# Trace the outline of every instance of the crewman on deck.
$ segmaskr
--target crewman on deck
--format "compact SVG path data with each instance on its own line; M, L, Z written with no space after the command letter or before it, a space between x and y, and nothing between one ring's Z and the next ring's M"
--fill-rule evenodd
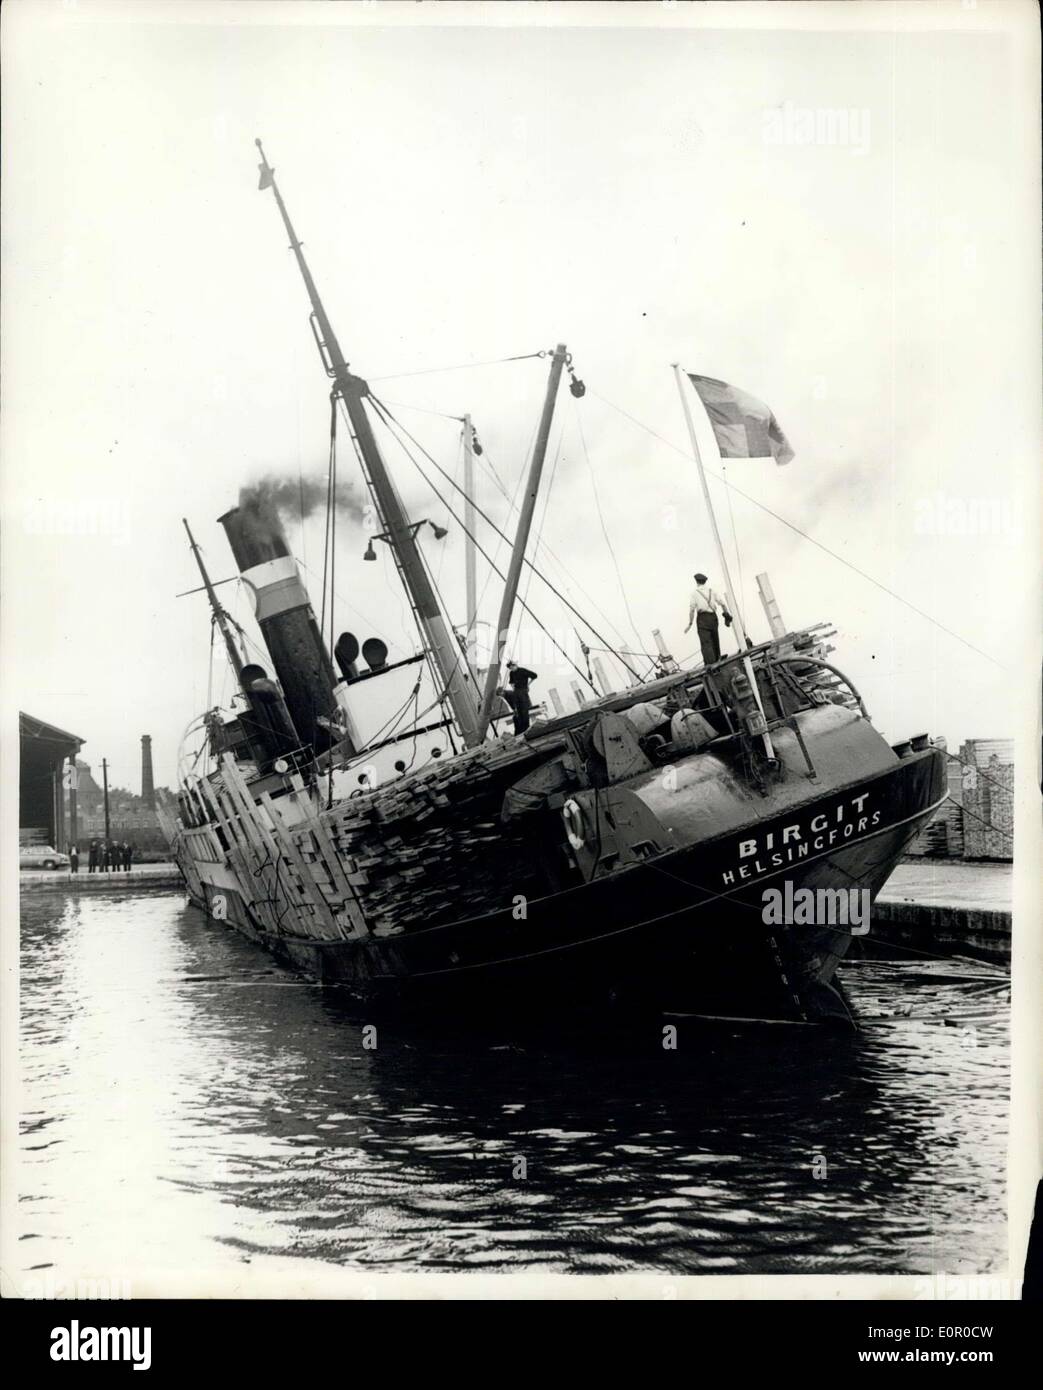
M512 697L510 701L513 712L513 725L515 734L522 734L530 725L531 700L528 686L537 678L536 674L512 661L507 661L508 679Z
M709 665L720 660L719 624L717 615L718 611L723 615L726 626L732 626L732 617L721 598L709 585L707 575L697 572L694 576L696 586L691 595L688 623L684 631L688 633L695 619L704 664Z

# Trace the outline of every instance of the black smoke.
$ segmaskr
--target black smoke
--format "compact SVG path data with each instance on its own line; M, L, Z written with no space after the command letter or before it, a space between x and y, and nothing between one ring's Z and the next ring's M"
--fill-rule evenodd
M307 518L317 511L324 511L327 503L328 485L326 480L318 477L299 477L268 475L240 488L239 507L259 514L274 513L285 523L296 522ZM349 519L360 524L364 522L363 502L353 481L337 481L334 497L336 509Z

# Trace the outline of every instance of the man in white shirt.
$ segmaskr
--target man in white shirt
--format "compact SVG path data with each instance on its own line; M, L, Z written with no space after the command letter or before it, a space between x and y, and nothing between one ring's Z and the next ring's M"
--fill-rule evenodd
M706 575L697 572L694 576L696 586L691 595L688 623L685 629L686 633L690 630L694 619L697 624L697 629L704 664L708 665L720 660L719 625L717 614L718 610L723 614L726 626L731 626L732 618L721 599L709 585Z

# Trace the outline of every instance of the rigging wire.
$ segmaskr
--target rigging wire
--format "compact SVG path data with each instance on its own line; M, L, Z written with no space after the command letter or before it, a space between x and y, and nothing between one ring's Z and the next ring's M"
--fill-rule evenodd
M946 756L965 767L974 769L979 777L1002 790L1009 793L1011 789L987 774L975 763L964 759L946 750Z
M386 401L386 405L432 415L447 420L462 423L464 417L426 407L422 407L409 403Z
M461 434L454 472L454 484L462 466L464 450L463 438ZM440 581L448 547L443 546L440 553L436 577ZM448 528L449 514L447 508L443 522L443 528Z
M327 526L329 534L329 638L328 651L332 653L335 643L335 615L334 611L336 517L337 455L336 446L337 424L337 395L335 390L330 393L330 432L327 513ZM331 746L329 759L327 797L327 809L333 805L333 777L334 763L333 750ZM325 602L325 566L323 589ZM322 631L320 623L320 641Z
M409 437L434 465L442 475L448 479L448 475L427 452L394 417L390 415L376 398L371 396L374 405L383 422L399 446L414 465L424 481L442 503L472 541L491 567L501 578L505 578L504 574L489 557L487 553L479 544L476 538L468 529L465 522L458 515L430 480L421 467L417 459L413 456L392 427L395 426ZM526 600L519 595L518 601L523 610L527 612L540 629L579 675L583 675L582 671L576 665L542 622L538 619ZM437 597L444 610L445 606L440 592ZM462 649L456 663L457 665L464 654ZM591 682L591 688L598 694L595 687ZM426 564L421 555L422 561ZM462 492L462 488L457 490ZM470 667L468 671L470 676Z
M399 605L400 622L403 611L402 595L405 594L418 636L421 650L426 651L423 627L407 584L397 551L394 546L389 546L392 561L400 583L390 587ZM354 432L346 405L341 400L341 407L362 476L372 500L380 526L386 534L388 530L388 523L382 512L367 469L365 459ZM403 622L402 629L404 636L407 628ZM387 552L385 552L385 574L386 572Z
M384 424L400 447L416 468L423 480L443 505L447 506L454 519L472 541L479 552L501 578L505 578L504 574L493 562L488 554L436 487L424 471L419 462L397 435L393 426L397 426L408 434L381 405L372 395L370 398ZM587 677L531 609L523 600L519 599L521 605L544 634L581 678L586 681ZM435 461L431 460L444 476L448 476ZM418 445L422 452L430 459L423 447ZM595 694L600 695L595 686L591 685Z
M466 525L434 485L421 467L417 459L410 452L391 427L398 424L390 414L384 410L379 401L371 397L377 410L386 426L399 446L417 469L426 484L430 488L451 514L490 565L501 578L505 578L503 572L496 566L471 532L467 529ZM579 675L583 677L583 672L576 665L546 627L536 615L526 601L519 596L520 606L525 610L540 629L548 638L551 643L562 655ZM447 476L434 459L431 460L443 475ZM462 649L455 664L459 664L464 654ZM588 681L596 694L599 693L594 685ZM416 445L430 458L420 444ZM398 426L404 433L408 434L404 427ZM439 601L441 602L441 595L439 594Z
M583 587L547 542L541 541L533 553L542 551L546 558L554 564L564 577L561 581L566 588L573 585L622 641L626 641L614 620ZM508 501L508 517L517 510L517 494L524 477L524 472L520 475L513 496L509 494L489 462L484 457L480 462L484 472L494 483L501 494ZM495 554L499 553L502 542L498 541ZM613 649L606 647L601 650L615 654ZM532 439L528 453L531 454ZM532 438L535 438L535 427ZM485 451L488 457L488 446Z
M534 554L542 551L555 564L565 577L566 584L571 583L575 585L583 596L596 610L619 636L622 636L619 629L611 618L583 588L548 544L544 543L541 534L534 546ZM517 495L524 479L524 470L519 475L513 495L509 494L496 473L483 458L480 464L487 476L491 478L502 495L507 499L509 506L508 517L517 509ZM384 401L384 405L411 410L462 423L464 417L406 403L388 401ZM478 601L479 609L491 579L491 574L487 574ZM502 532L493 553L497 558L504 538ZM627 607L628 616L636 634L637 629L633 622L624 591L624 603ZM536 430L535 426L525 458L531 455L532 444ZM608 652L613 650L607 647L600 650ZM620 584L622 589L622 581L620 577Z
M581 412L578 405L574 400L573 407L579 431L580 440L587 466L601 530L612 561L628 621L639 643L642 639L630 608L617 557L608 532L597 486L594 471L584 433Z
M589 630L600 641L606 644L618 658L618 652L609 645L605 636L596 629L587 617L576 608L571 602L549 579L534 563L526 558L523 563L535 572L540 579L555 595ZM386 408L376 397L371 394L370 399L381 414L382 418L386 416L385 422L390 429L392 425L403 434L420 450L441 476L451 483L453 482L446 471L414 437ZM472 504L475 510L489 526L505 540L510 541L505 534L488 515L471 499ZM623 662L635 677L639 674L627 662ZM412 457L404 445L402 446L408 457ZM444 503L444 499L436 490L436 495ZM417 461L413 458L414 465L419 468ZM471 537L477 546L477 541L472 535ZM480 552L488 559L485 551ZM457 491L463 491L456 484ZM525 608L528 612L532 615L531 609ZM465 527L465 534L470 534ZM457 521L456 513L452 513ZM425 479L430 487L430 482ZM563 649L558 646L559 651Z
M1009 841L1013 842L1013 835L969 810L959 802L949 793L945 799L958 808L963 815L968 815L987 829L1002 836Z
M517 511L517 500L527 474L538 427L538 423L534 423L524 457L523 465L519 472L512 495L508 493L493 470L482 461L484 470L495 482L502 494L509 502L508 519L513 511ZM488 569L476 603L476 609L480 610L493 577L493 569ZM497 536L496 544L493 550L493 563L498 562L504 542L507 538L505 533L501 531Z
M994 665L1006 670L1001 662L969 641L863 570L749 494L707 468L708 476L712 477L794 532L927 621ZM589 393L675 452L690 460L690 454L588 386Z
M511 356L498 359L491 359L484 361L459 364L453 366L428 368L396 374L388 374L367 378L371 381L395 380L424 375L444 373L537 358L543 358L548 355L544 349L537 352Z
M619 654L634 657L640 659L646 659L654 662L660 659L658 654L648 653L650 652L620 649ZM590 645L589 650L595 652L601 652L611 654L615 654L612 649Z
M400 722L409 704L417 700L421 684L421 678L418 674L416 682L402 704L372 736L367 742L363 748L356 750L358 757L372 750L389 730L393 732ZM355 764L355 756L351 760L351 765Z
M558 432L557 443L553 462L549 478L544 492L542 512L533 543L533 553L535 553L541 543L543 532L546 522L553 488L559 464L561 460L564 442L564 425ZM535 571L530 567L526 580L524 598L527 603L530 593ZM515 642L518 636L516 619Z
M450 685L464 657L462 648L455 653L453 663L444 680L435 663L433 653L428 647L420 615L416 608L397 549L393 544L390 549L400 584L392 588L397 595L401 609L402 593L406 595L420 640L420 648L436 687L442 686L438 701L446 718L448 736L452 748L456 751L453 735L453 718L446 710L446 704L449 700ZM341 402L349 429L349 433L364 479L376 504L376 498L365 464L365 460L350 422L346 406ZM443 611L447 611L433 574L422 552L417 546L417 554L435 591ZM378 515L382 526L387 530L387 522L377 507ZM370 396L375 408L379 404L374 397ZM469 665L467 671L470 678Z
M327 603L327 591L330 596L330 647L334 642L334 601L332 597L335 569L334 547L337 536L337 458L337 394L330 392L330 458L325 476L325 535L323 545L323 602L318 613L318 632L325 633L325 607Z
M208 710L213 707L213 686L216 615L212 615L210 626L210 635L208 669L206 706Z
M411 772L415 764L419 751L419 734L413 737L412 754L408 763L403 771L403 776ZM412 721L415 730L423 716L419 710L419 684L415 693Z
M298 424L298 468L299 490L299 520L300 546L302 554L306 553L305 528L305 503L303 473L300 445L300 429Z
M335 591L337 599L358 618L369 627L375 630L379 628L380 624L359 610L344 597L339 591ZM293 557L312 578L318 580L322 577L296 553Z

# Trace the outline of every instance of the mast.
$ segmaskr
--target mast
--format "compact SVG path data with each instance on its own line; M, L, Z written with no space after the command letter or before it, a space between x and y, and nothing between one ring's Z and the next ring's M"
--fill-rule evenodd
M534 513L543 465L546 453L560 379L567 357L565 344L558 344L553 353L547 388L524 499L520 513L497 624L495 652L489 666L479 715L477 741L484 740L500 675L502 659L516 597L519 579Z
M701 453L684 384L682 369L676 362L673 367L699 477L721 569L729 599L730 610L743 654L743 667L762 719L765 715L759 688L748 652L749 644L733 587L718 526L710 495ZM762 738L765 755L770 759L775 757L771 736L765 729Z
M218 601L215 590L204 563L198 546L190 529L187 519L183 518L183 522L214 616L223 637L230 661L237 678L240 678L244 663L234 640L228 616Z
M472 671L477 669L476 646L477 599L475 530L476 518L474 498L475 492L473 429L470 415L466 414L462 419L464 439L464 489L465 493L464 514L465 542L465 591L466 613L465 644L468 662Z
M368 383L351 373L322 302L259 138L255 143L260 154L260 188L272 190L312 307L311 324L325 369L334 382L334 392L344 404L387 539L392 548L422 634L449 702L456 723L468 747L480 741L475 702L463 653L441 609L419 551L414 528L408 520L376 440L363 400L369 393Z

